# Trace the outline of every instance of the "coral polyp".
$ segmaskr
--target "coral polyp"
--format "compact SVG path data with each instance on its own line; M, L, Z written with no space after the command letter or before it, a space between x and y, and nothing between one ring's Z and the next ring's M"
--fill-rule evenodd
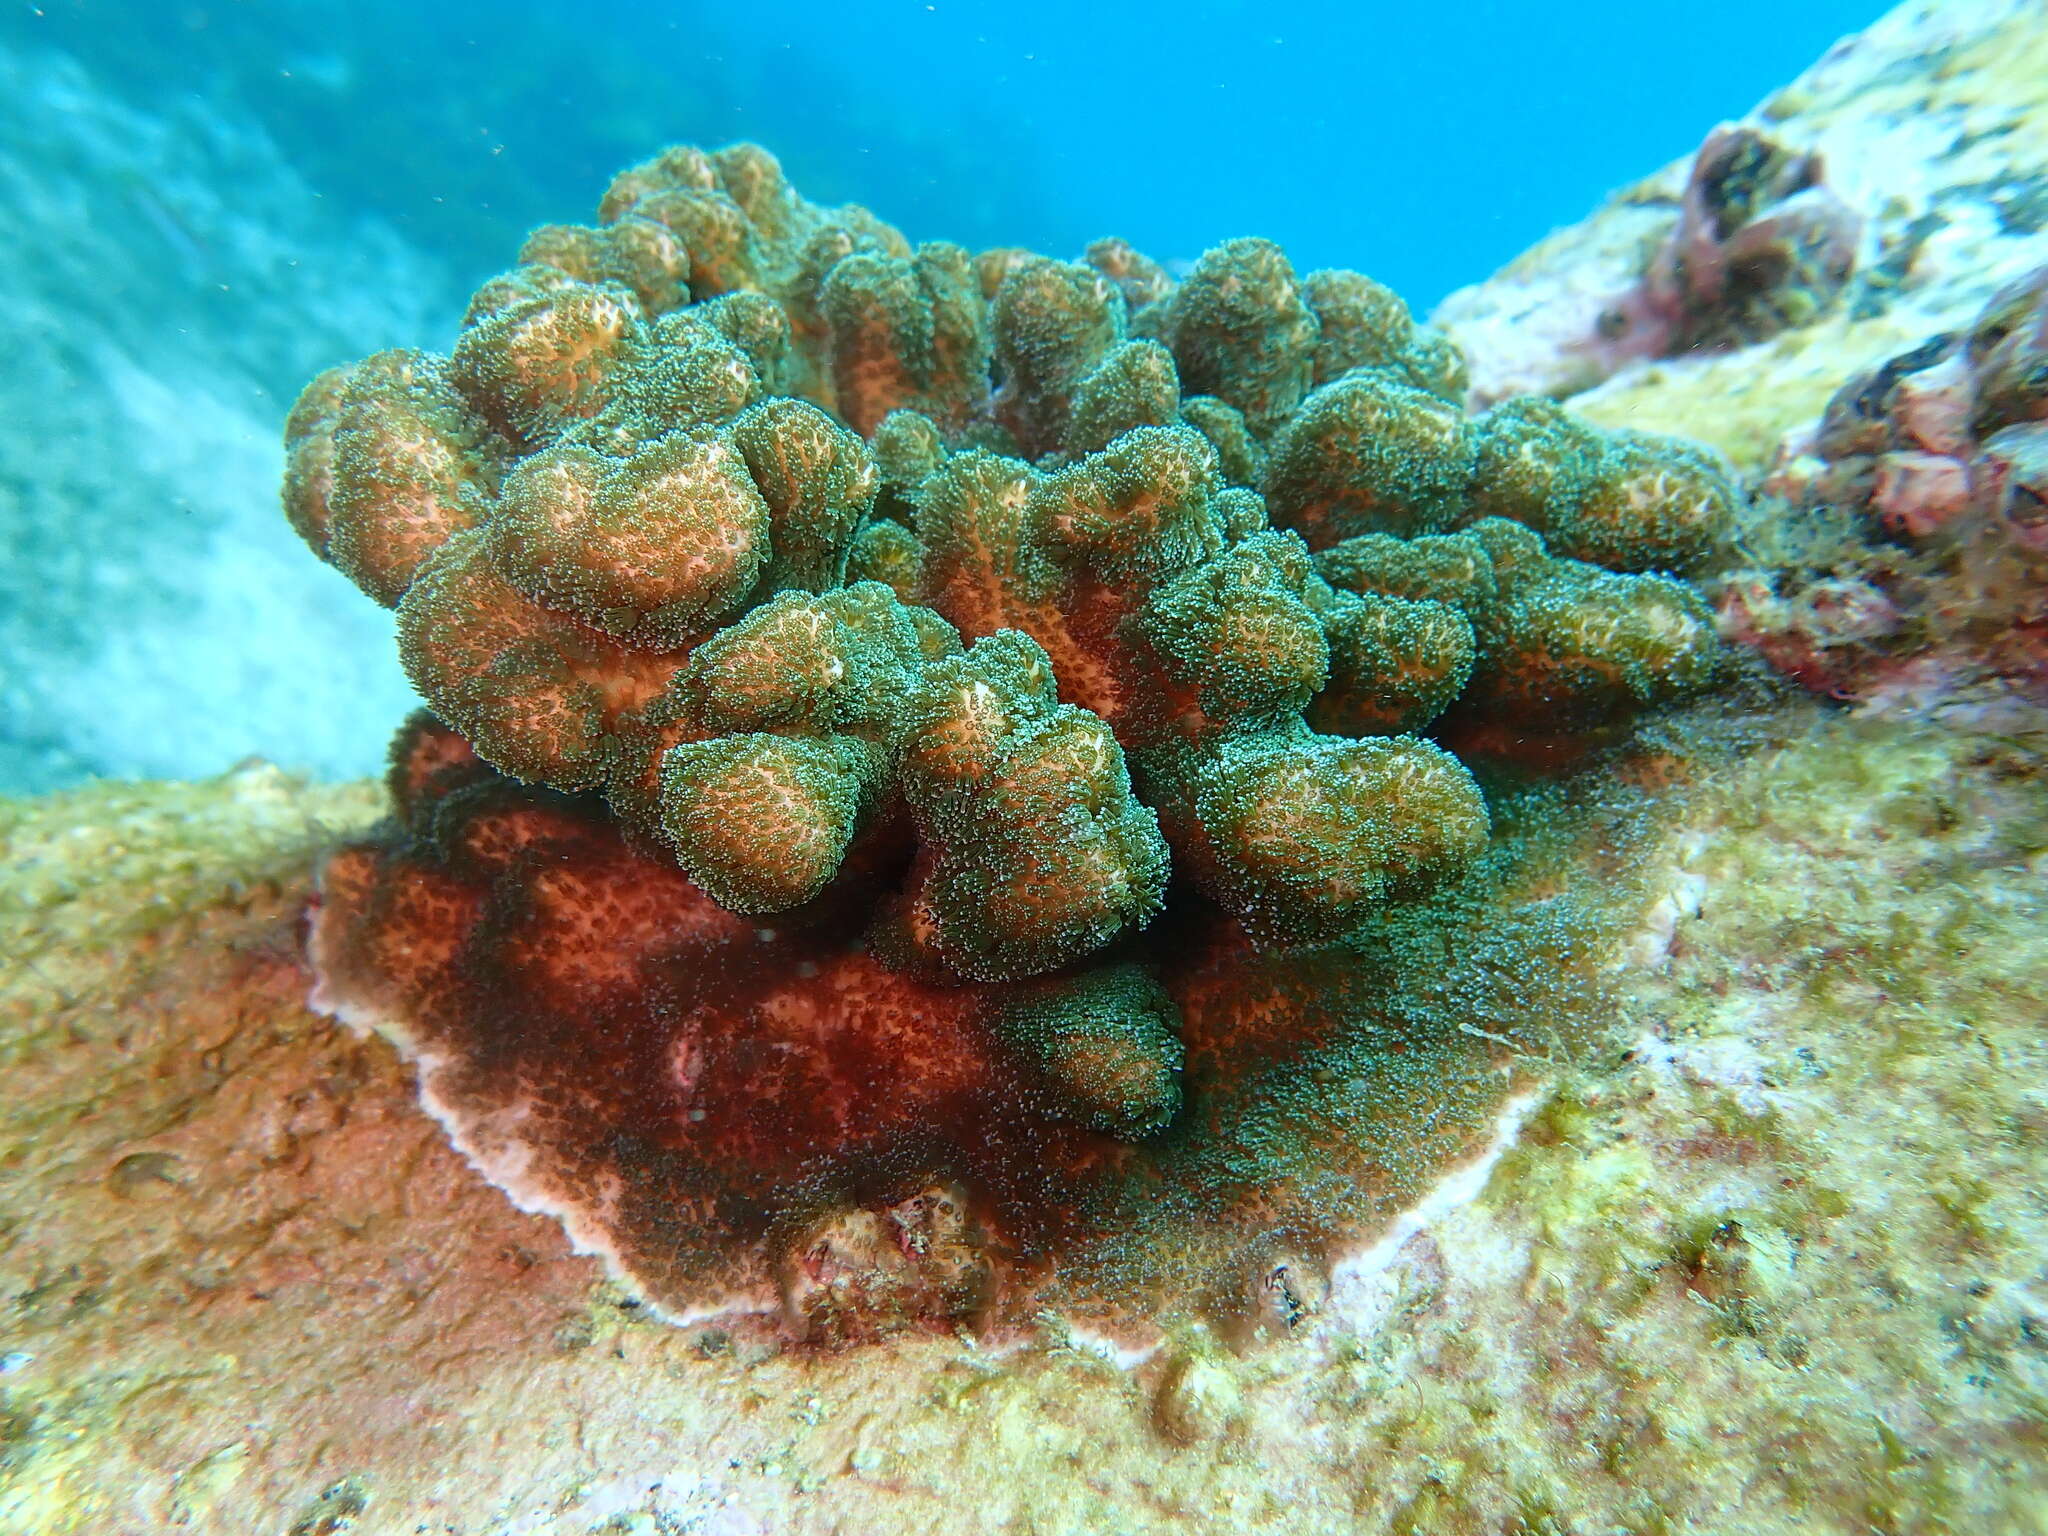
M398 737L388 827L329 862L311 941L322 1007L386 1031L419 1057L423 1094L473 1160L524 1204L553 1212L664 1312L770 1307L816 1338L855 1338L907 1322L1018 1319L1049 1300L1106 1313L1203 1311L1256 1326L1275 1264L1306 1275L1483 1136L1524 1052L1593 1012L1595 934L1626 908L1626 876L1609 867L1597 901L1558 894L1557 861L1623 837L1613 796L1523 781L1520 765L1624 740L1632 718L1708 690L1721 661L1711 613L1680 574L1712 557L1736 502L1715 462L1682 442L1600 431L1541 400L1465 415L1462 358L1386 289L1353 272L1297 273L1272 243L1232 240L1174 279L1118 241L1073 262L907 241L868 212L807 204L759 148L671 150L617 178L593 227L550 226L478 294L450 358L391 352L315 380L291 419L286 511L314 549L395 610L406 668L429 706Z

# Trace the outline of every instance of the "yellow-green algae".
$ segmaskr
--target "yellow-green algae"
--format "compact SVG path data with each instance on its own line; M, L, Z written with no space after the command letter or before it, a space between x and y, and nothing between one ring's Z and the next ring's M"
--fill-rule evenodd
M1869 317L1837 312L1747 349L1654 362L1571 399L1572 409L1599 426L1655 432L1684 433L1721 451L1740 472L1753 475L1768 467L1784 434L1814 422L1845 378L1920 344L1934 326L1923 312L1900 308ZM1715 401L1711 415L1700 412L1702 398Z
M293 935L315 846L371 812L369 789L314 790L258 768L199 786L109 786L7 807L0 1003L9 1078L1 1135L0 1529L61 1533L119 1530L1168 1532L2026 1532L2048 1530L2048 1303L2032 1291L2048 1241L2042 1027L2048 951L2038 892L2048 865L2048 801L2036 762L1995 741L1796 708L1774 718L1774 743L1710 771L1651 861L1677 894L1617 973L1627 1028L1594 1060L1554 1064L1549 1096L1475 1202L1428 1220L1383 1271L1346 1277L1294 1339L1239 1352L1191 1333L1128 1372L1061 1330L1009 1353L941 1337L833 1354L762 1354L718 1332L643 1322L547 1222L517 1214L462 1166L418 1110L392 1053L308 1016Z

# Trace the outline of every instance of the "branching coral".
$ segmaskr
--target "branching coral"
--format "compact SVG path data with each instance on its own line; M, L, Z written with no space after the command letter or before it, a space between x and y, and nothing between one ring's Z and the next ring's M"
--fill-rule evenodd
M1117 241L1072 262L906 241L865 211L810 206L760 149L672 150L616 179L594 228L546 228L479 294L449 359L394 352L316 380L291 418L286 508L307 542L395 610L407 668L431 708L398 738L390 833L331 862L313 941L323 1003L417 1048L426 1091L472 1156L528 1203L553 1211L670 1312L768 1295L821 1337L854 1337L892 1317L1015 1312L1063 1273L1074 1294L1143 1290L1159 1253L1240 1245L1192 1289L1213 1310L1257 1313L1233 1275L1287 1247L1298 1270L1477 1135L1499 1094L1498 1049L1520 1027L1497 987L1503 933L1566 990L1585 982L1584 926L1517 907L1527 874L1460 752L1498 755L1610 737L1633 714L1704 690L1718 662L1710 614L1677 570L1716 546L1733 494L1710 460L1679 442L1602 433L1541 401L1464 417L1462 358L1382 287L1352 272L1297 276L1277 246L1239 239L1208 253L1181 283ZM1400 961L1426 934L1428 986ZM1455 1004L1423 994L1463 974Z

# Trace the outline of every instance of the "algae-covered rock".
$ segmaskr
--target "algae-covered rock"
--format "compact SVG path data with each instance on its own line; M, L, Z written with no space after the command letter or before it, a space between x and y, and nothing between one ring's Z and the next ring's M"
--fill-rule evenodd
M715 1321L681 1329L649 1321L545 1220L513 1211L420 1116L394 1053L307 1013L297 939L314 852L374 812L371 787L318 790L257 768L199 786L114 786L6 806L0 1024L10 1089L0 1110L5 1456L0 1462L0 1527L65 1535L128 1529L607 1529L1185 1531L1227 1508L1246 1530L1495 1532L1539 1508L1556 1528L1776 1532L2025 1530L2040 1498L2038 1326L2029 1291L2048 1232L2032 1198L2048 1137L2038 1010L2048 964L2031 894L2048 867L2048 800L2035 765L1996 743L1896 723L1833 721L1800 708L1774 717L1744 755L1709 774L1650 856L1662 892L1614 954L1625 1027L1612 1048L1544 1063L1514 1146L1317 1284L1279 1262L1258 1280L1284 1339L1127 1352L1058 1326L1019 1348L919 1333L819 1354ZM808 1291L821 1327L862 1327L856 1301ZM946 1242L941 1206L904 1220Z

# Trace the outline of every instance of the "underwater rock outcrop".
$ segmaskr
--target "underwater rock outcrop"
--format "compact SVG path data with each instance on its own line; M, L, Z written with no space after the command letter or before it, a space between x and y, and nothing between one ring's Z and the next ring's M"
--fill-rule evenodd
M1729 352L1807 326L1840 309L1858 277L1867 289L1894 279L1861 269L1873 245L1866 187L1845 188L1810 134L1787 135L1777 119L1762 113L1759 121L1719 125L1691 157L1619 195L1593 220L1553 237L1484 285L1451 294L1437 318L1479 361L1469 389L1474 404L1487 405L1525 393L1564 398L1586 391L1631 368L1664 359Z
M1678 222L1651 260L1638 287L1600 315L1591 349L1605 354L1608 372L1625 359L1672 356L1694 349L1743 346L1813 320L1839 295L1855 267L1865 219L1827 184L1822 154L1795 150L1755 128L1724 124L1711 133L1695 157L1681 200Z
M1194 1311L1249 1330L1302 1315L1332 1254L1481 1140L1536 1032L1595 1016L1590 936L1627 917L1626 826L1641 800L1515 776L1623 740L1632 717L1708 689L1721 661L1710 609L1681 575L1712 559L1738 500L1711 456L1677 440L1603 431L1537 399L1465 416L1463 359L1386 289L1353 272L1298 275L1270 242L1229 241L1179 281L1117 241L1075 263L906 240L865 210L807 204L758 147L668 151L616 179L594 225L536 231L515 269L481 288L450 356L391 351L314 381L291 416L286 511L309 545L395 612L408 671L430 706L396 741L386 830L330 860L311 936L322 1008L389 1033L420 1060L423 1095L470 1157L525 1206L549 1211L666 1313L770 1307L815 1339L858 1338L914 1320L1014 1320L1048 1300L1093 1313ZM1557 891L1554 871L1595 847L1615 863L1597 896Z
M1774 568L1731 573L1718 600L1725 629L1810 688L1843 696L1926 703L1989 685L2038 702L2048 697L2048 323L2048 268L2006 284L1965 328L1938 334L1843 383L1817 424L1788 437L1765 484L1767 519L1753 541Z

